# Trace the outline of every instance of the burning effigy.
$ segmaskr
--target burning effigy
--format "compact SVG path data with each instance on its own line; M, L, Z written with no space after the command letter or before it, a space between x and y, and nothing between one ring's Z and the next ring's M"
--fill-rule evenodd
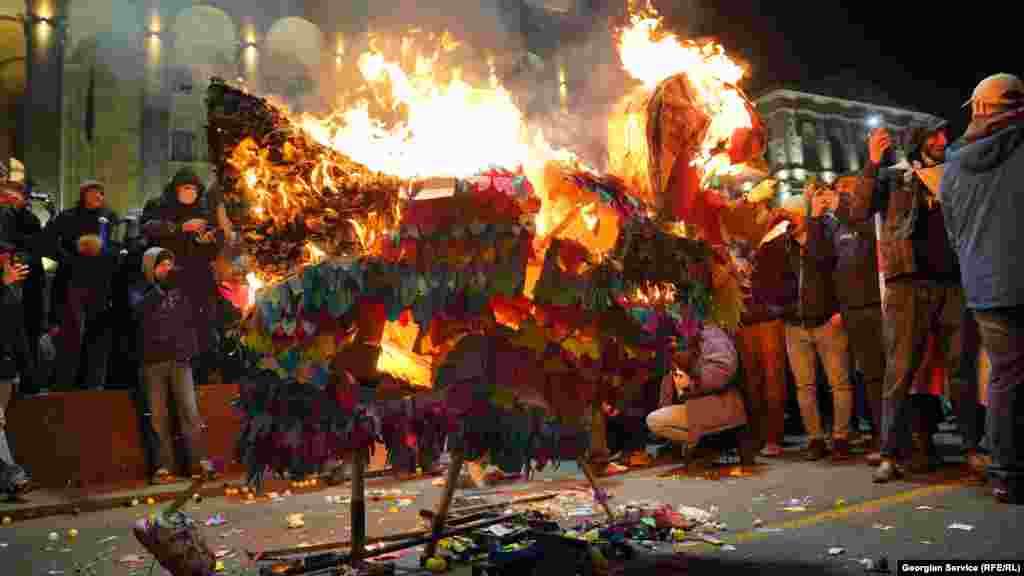
M703 321L736 327L742 307L742 294L721 241L722 231L751 233L753 213L714 190L720 180L735 174L764 151L764 133L754 110L737 85L744 73L715 43L683 41L661 30L656 14L637 15L618 37L623 68L640 84L608 120L610 174L598 174L570 152L549 146L541 132L530 127L495 77L485 89L471 86L454 73L447 85L431 85L429 57L409 72L372 48L358 60L368 86L386 84L406 121L389 126L372 118L365 104L324 118L292 114L282 106L219 81L211 85L208 99L210 152L231 214L242 230L243 259L255 297L242 325L243 343L258 357L253 377L243 384L239 406L245 414L240 450L255 477L268 469L306 475L337 454L366 449L384 435L389 445L417 443L418 429L454 430L459 422L497 422L493 411L535 408L560 421L585 427L592 403L613 400L618 392L666 371L670 347L684 347ZM468 454L494 452L509 444L479 430L466 436L479 442ZM480 139L455 151L445 145L466 136ZM414 396L422 398L412 410L398 400Z

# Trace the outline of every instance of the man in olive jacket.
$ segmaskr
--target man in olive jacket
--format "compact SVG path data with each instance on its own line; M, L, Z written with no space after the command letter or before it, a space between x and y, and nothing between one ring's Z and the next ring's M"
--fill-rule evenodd
M972 120L965 135L948 151L948 162L942 177L940 195L948 233L958 254L968 305L977 320L982 343L990 359L988 436L992 446L992 464L988 470L993 482L995 497L1001 501L1018 504L1024 501L1024 461L1021 457L1020 393L1024 370L1024 273L1020 269L1020 246L1024 239L1021 224L1024 205L1024 81L1010 74L998 74L981 81L971 98Z
M909 392L925 355L929 335L934 334L943 341L949 375L960 375L960 347L949 343L958 342L963 308L963 293L959 284L959 267L948 240L936 193L928 185L929 170L941 169L947 143L945 122L912 127L906 160L888 167L880 166L892 145L888 131L883 128L874 130L869 137L869 161L852 192L841 196L836 214L844 223L861 222L881 213L882 225L878 240L883 274L886 282L884 336L887 360L883 392L882 459L874 475L875 482L885 483L901 475L903 470L894 461L900 448L910 444L912 423Z

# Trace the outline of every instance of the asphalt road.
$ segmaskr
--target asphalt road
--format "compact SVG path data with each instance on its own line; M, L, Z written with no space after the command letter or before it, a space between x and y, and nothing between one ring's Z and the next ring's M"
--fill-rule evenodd
M866 573L863 561L886 557L893 568L899 559L1024 560L1024 541L1017 530L1024 527L1024 508L997 504L981 486L963 483L958 465L952 465L935 474L886 485L871 484L871 469L859 461L840 466L789 459L762 462L755 470L738 474L732 467L690 476L662 476L671 466L641 470L601 481L617 504L643 500L696 507L714 513L727 529L717 534L722 545L696 543L682 547L682 554L691 560L688 573L747 572ZM143 505L80 515L35 519L0 526L0 575L74 575L76 567L88 566L94 575L148 575L152 560L130 534L133 523L156 507ZM223 554L224 574L246 574L243 550L256 551L342 540L349 538L348 487L344 486L310 494L282 496L276 499L210 498L185 509L202 523L219 516L225 523L203 528L211 547ZM368 532L372 536L410 531L421 526L417 511L435 507L442 489L427 479L407 482L370 481L368 490L398 490L386 499L368 503ZM543 490L576 488L575 501L557 503L564 511L591 503L574 465L564 463L559 470L545 472L529 484L507 484L486 492L483 498L496 501ZM287 516L302 513L303 528L288 528ZM416 558L415 549L397 562L410 565ZM70 529L78 530L75 539L67 536ZM158 565L152 574L163 573Z

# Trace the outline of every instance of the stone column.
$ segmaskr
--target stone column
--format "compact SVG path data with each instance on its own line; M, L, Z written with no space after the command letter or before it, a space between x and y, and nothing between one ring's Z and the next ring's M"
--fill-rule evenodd
M260 92L260 82L259 65L261 53L261 46L257 31L256 25L251 19L247 19L243 24L240 30L240 37L238 59L239 75L244 81L247 88L253 92Z
M828 173L836 173L835 164L832 157L832 152L828 135L828 129L827 120L823 119L819 119L815 125L817 141L818 154L822 171Z
M61 184L62 149L61 142L63 111L63 69L66 28L66 14L67 0L27 0L25 20L26 54L26 86L23 107L22 139L26 178L34 180L40 190L51 193L62 193Z
M170 119L171 105L168 81L168 62L172 48L172 40L163 19L158 3L153 0L143 12L142 44L143 56L143 102L141 118L140 156L142 164L142 173L138 194L142 202L159 195L168 177L167 170L170 152Z
M802 147L803 143L803 139L799 130L798 119L795 111L787 110L783 112L785 124L785 134L787 154L787 167L791 170L795 168L802 168L804 163L803 151Z

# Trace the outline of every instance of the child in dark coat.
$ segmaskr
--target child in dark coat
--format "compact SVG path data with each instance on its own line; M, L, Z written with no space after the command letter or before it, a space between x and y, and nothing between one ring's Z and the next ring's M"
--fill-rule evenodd
M165 248L154 247L144 252L142 269L147 282L131 296L140 331L140 349L142 360L142 384L145 388L151 424L158 439L155 458L158 468L153 477L153 484L174 482L172 471L175 467L174 449L168 408L172 395L176 405L179 431L194 454L199 449L198 442L203 426L197 405L191 367L191 361L198 349L192 314L193 308L188 299L188 293L181 285L181 272L175 268L174 254ZM212 466L204 457L200 462L204 474L212 474Z

